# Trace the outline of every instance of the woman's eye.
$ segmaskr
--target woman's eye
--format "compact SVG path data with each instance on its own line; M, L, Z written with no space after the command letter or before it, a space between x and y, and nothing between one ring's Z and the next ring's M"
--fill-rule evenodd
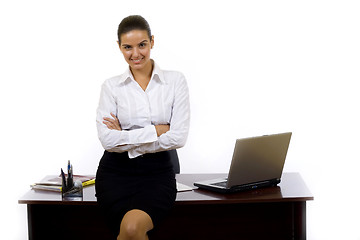
M146 45L146 43L140 43L139 46L140 48L144 48Z
M125 51L126 50L130 50L131 48L131 46L124 46Z

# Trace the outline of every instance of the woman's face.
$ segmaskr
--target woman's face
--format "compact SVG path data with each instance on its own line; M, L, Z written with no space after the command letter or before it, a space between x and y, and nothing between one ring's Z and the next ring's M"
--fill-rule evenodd
M126 33L121 34L121 42L119 45L121 51L126 61L129 65L131 69L136 70L140 70L149 64L151 64L150 57L150 51L154 44L153 35L150 40L146 30L133 30Z

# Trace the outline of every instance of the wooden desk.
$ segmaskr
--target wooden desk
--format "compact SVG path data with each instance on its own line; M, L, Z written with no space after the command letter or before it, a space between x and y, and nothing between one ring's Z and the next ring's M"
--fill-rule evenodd
M203 190L196 190L178 193L175 206L169 217L156 229L149 234L151 240L171 240L212 239L216 240L261 239L287 239L306 239L306 201L314 199L298 173L284 173L281 182L278 187L265 188L232 194L218 194ZM111 239L96 202L94 186L84 188L84 199L80 202L62 202L60 194L30 190L19 200L19 204L27 204L29 240L42 239ZM191 186L194 181L220 177L225 174L181 174L176 176L178 182ZM72 238L67 238L65 231L71 233Z

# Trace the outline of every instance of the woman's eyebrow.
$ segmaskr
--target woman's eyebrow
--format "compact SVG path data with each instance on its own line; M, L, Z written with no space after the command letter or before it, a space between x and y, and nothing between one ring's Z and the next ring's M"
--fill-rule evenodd
M148 42L150 42L146 39L144 40L137 44L140 44ZM129 44L126 43L122 44L123 47L128 46L132 46Z
M147 43L149 41L145 39L146 40L144 40L139 43L138 44L138 45L143 43Z

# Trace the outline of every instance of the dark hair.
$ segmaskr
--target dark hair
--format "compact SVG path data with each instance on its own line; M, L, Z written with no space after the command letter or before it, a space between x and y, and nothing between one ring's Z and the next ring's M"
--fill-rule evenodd
M151 39L151 32L150 27L148 23L142 16L138 15L131 15L123 19L119 25L118 30L118 39L120 44L121 42L121 35L125 33L129 32L133 30L146 30L150 39Z

